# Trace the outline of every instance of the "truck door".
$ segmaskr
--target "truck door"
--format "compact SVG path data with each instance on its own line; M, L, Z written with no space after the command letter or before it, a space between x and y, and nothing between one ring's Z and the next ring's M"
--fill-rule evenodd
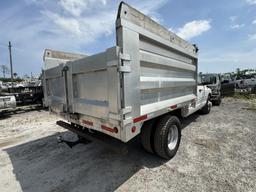
M197 103L196 101L197 105L196 103L197 106L202 104L205 99L205 87L202 83L201 77L199 76L198 75L198 79L197 94Z

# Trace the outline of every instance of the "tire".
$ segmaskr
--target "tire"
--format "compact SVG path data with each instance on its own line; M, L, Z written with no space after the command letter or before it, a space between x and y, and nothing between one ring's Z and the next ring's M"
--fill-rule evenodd
M163 158L168 160L175 156L176 153L179 147L181 136L181 125L179 120L176 116L166 115L159 120L157 124L156 129L154 136L154 148L157 155ZM170 142L167 141L170 140L174 140Z
M211 103L209 103L210 97L209 95L207 101L205 105L202 109L203 110L201 110L203 114L207 114L210 113L211 109Z
M221 95L216 102L215 100L215 104L216 106L220 106L222 98L221 100Z
M147 121L143 124L141 131L141 142L143 147L147 152L154 153L154 134L155 130L156 120L152 120L154 119Z

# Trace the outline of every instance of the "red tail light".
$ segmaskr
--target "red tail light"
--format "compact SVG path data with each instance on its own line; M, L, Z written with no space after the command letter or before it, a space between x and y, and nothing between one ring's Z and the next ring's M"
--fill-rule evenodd
M131 130L133 134L135 131L136 133L136 128L137 130L136 126L133 126Z

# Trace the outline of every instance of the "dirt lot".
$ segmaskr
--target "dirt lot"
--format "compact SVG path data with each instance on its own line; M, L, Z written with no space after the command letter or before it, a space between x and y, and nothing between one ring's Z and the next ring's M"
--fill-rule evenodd
M138 139L129 144L129 154L118 154L95 143L84 145L80 144L71 150L64 144L57 144L56 137L61 134L66 138L75 139L74 135L55 125L57 117L51 116L45 111L27 111L0 117L0 192L11 192L22 191L26 192L57 191L134 191L230 191L256 191L256 111L251 108L251 102L226 98L220 107L214 107L209 115L194 114L185 120L180 148L176 156L171 161L165 161L145 152L142 148Z

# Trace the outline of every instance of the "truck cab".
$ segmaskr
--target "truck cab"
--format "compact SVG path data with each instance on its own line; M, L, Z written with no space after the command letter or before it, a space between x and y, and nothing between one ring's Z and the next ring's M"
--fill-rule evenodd
M211 101L216 105L220 105L221 101L221 78L219 74L215 74L213 73L211 74L201 74L202 82L202 84L207 86L207 87L211 89L212 93L211 94L210 101Z
M199 110L205 114L207 114L210 112L212 105L211 101L210 100L212 92L210 88L209 88L205 85L202 82L201 76L199 75L198 74L197 81L197 96L194 102L189 106L188 111L184 111L184 109L183 108L182 115L184 117L186 117L190 115Z

